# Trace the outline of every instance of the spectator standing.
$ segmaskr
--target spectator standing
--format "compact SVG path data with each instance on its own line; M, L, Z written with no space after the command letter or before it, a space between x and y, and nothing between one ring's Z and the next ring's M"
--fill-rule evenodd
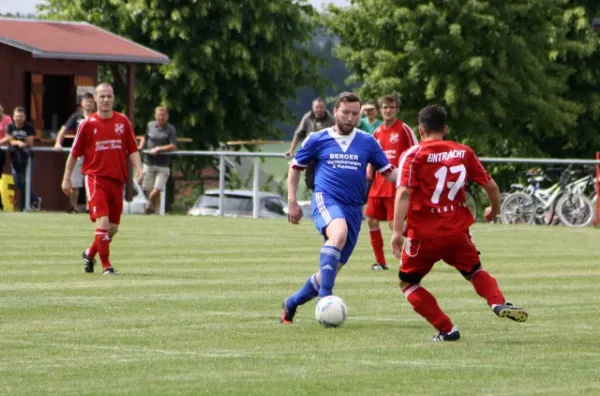
M141 152L145 145L149 152L144 156L143 171L143 180L142 185L143 189L149 197L149 205L146 209L146 214L150 214L154 212L159 205L160 193L164 190L170 174L170 168L171 160L169 156L157 154L176 150L177 141L176 130L174 126L168 122L169 118L168 108L161 106L155 108L155 121L148 122L146 133L139 143L138 148Z
M0 141L3 140L6 135L6 129L8 125L12 123L11 117L5 114L2 105L0 105ZM6 160L6 155L4 150L0 150L0 179L1 181L3 168ZM0 197L0 210L3 210L3 206L1 196Z
M377 105L375 101L370 100L366 102L363 106L361 110L362 117L357 127L359 129L369 133L369 134L373 134L376 129L383 123L378 117L378 112Z
M292 156L297 145L306 138L309 134L334 126L336 122L335 116L326 109L324 100L320 98L315 98L312 103L312 110L304 114L295 132L289 150L284 154L288 157ZM308 189L314 190L314 178L315 166L313 161L306 167L305 176L305 181Z
M10 146L9 151L11 155L12 175L16 186L20 192L20 209L24 211L26 198L26 179L28 158L32 158L31 165L31 174L33 174L34 162L34 155L31 149L34 145L35 129L30 123L26 121L26 110L22 107L15 107L13 114L13 122L6 127L6 136L0 140L0 144L8 142ZM40 209L42 200L33 193L33 187L30 190L30 204L32 209Z

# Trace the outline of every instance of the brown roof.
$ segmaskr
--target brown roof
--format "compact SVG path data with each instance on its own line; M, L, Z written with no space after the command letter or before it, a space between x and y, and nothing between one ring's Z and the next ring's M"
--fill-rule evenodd
M84 22L70 22L39 20L7 18L0 18L0 43L8 45L32 53L33 58L68 59L133 63L144 63L165 64L169 62L169 58L165 55L95 26Z

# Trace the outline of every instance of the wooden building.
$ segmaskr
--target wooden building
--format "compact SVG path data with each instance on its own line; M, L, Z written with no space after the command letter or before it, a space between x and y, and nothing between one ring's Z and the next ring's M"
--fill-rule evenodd
M137 64L165 64L170 61L167 56L88 23L6 18L0 18L0 103L4 107L5 113L12 116L12 108L22 105L27 111L28 119L36 128L36 145L52 146L54 142L50 137L52 133L56 133L72 113L77 110L79 99L78 94L90 90L97 82L99 64L109 65L118 78L117 82L127 89L127 114L133 121L135 114L135 73ZM66 158L66 153L37 153L32 185L36 194L43 198L43 210L66 210L69 206L68 200L59 189ZM8 161L3 172L10 173Z

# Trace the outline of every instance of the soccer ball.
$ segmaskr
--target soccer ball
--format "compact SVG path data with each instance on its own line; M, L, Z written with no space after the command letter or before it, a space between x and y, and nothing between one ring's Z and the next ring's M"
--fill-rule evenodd
M316 320L325 327L340 327L347 318L347 308L345 303L341 298L331 295L320 299L316 306L315 313Z

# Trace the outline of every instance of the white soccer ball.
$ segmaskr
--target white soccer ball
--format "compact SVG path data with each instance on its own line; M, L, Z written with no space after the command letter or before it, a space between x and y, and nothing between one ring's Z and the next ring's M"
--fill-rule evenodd
M347 317L347 308L345 303L341 298L331 295L320 299L316 306L315 313L316 320L325 327L338 327L343 324Z

